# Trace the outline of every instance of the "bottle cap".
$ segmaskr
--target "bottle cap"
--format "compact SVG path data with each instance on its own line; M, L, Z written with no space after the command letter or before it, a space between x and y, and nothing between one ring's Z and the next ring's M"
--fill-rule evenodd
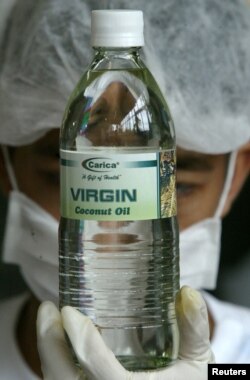
M144 45L143 22L143 15L142 11L136 10L92 10L91 25L91 43L93 47L129 47L142 46Z

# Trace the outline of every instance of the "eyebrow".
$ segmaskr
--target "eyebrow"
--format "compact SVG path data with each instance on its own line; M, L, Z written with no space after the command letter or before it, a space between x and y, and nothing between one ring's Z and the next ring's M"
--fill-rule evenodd
M209 171L213 170L214 166L210 159L206 157L188 156L184 156L182 157L177 158L177 170L181 170L198 171Z

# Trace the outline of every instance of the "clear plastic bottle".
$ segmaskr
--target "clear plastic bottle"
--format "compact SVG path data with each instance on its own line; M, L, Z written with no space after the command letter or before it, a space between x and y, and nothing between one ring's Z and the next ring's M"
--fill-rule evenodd
M90 317L97 326L104 340L124 366L131 370L147 370L164 367L176 359L178 352L178 330L175 315L175 297L179 284L178 228L176 218L175 169L175 138L173 125L167 105L152 75L140 58L140 48L143 44L143 16L141 11L105 11L92 11L92 44L95 50L94 59L73 93L66 109L60 137L61 172L61 216L59 232L60 288L60 307L71 305Z

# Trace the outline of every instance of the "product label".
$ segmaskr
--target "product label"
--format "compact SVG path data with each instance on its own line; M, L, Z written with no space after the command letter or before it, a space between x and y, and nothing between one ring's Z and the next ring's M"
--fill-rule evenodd
M61 215L66 218L107 221L140 220L154 219L170 217L176 214L175 175L176 169L175 154L173 150L149 153L106 154L94 151L86 153L61 150Z

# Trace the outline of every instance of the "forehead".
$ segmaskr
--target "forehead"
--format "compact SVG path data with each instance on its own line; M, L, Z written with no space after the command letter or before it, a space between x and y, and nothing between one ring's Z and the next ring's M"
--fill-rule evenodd
M48 132L41 138L32 144L35 147L44 147L52 145L57 145L59 148L59 136L60 130L59 128L55 128Z
M27 145L24 145L17 147L14 148L15 151L19 151L19 153L23 152L28 153L46 153L46 151L55 150L59 150L59 135L60 131L59 128L55 128L46 133L44 136L32 143Z
M184 170L203 171L210 171L214 169L219 163L224 165L227 161L227 154L217 154L215 155L195 152L184 149L177 147L177 165L178 169Z

